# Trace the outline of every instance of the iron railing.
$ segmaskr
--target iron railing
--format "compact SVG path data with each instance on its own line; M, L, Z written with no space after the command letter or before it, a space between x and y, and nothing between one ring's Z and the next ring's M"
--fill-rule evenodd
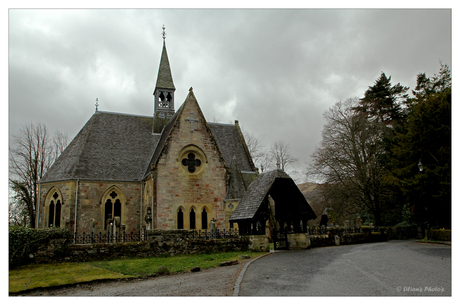
M134 232L128 233L122 232L124 233L116 233L114 234L110 233L106 233L100 232L99 234L93 233L84 233L79 234L75 233L74 236L74 244L80 244L101 243L105 243L128 242L136 242L145 240L146 235L141 232L135 233Z
M371 227L367 227L364 229L363 227L359 228L351 227L323 227L316 226L312 227L308 227L306 233L308 233L311 235L325 235L332 231L341 235L357 233L364 233L365 231L376 232L380 232L385 229L384 228L375 226Z
M240 238L239 231L235 229L225 230L226 229L222 230L214 229L216 230L209 230L211 231L203 230L193 231L189 234L189 238L196 239L218 239L235 238Z
M73 240L74 244L108 243L129 242L137 242L147 240L148 232L114 233L116 234L108 233L101 232L99 233L89 233L73 234ZM203 239L207 240L216 239L239 238L240 236L238 230L234 229L226 230L220 230L216 229L211 231L203 230L197 230L189 231L186 236L190 239Z

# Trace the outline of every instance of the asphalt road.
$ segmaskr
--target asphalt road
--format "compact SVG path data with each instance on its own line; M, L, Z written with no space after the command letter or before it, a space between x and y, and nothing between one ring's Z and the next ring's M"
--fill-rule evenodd
M245 273L239 289L239 296L451 296L451 245L419 243L414 241L389 241L389 242L332 247L316 248L300 251L288 251L278 252L258 260L249 265Z

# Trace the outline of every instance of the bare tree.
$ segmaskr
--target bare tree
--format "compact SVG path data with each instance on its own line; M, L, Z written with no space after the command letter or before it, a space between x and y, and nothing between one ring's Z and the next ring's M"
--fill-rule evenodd
M60 154L67 144L67 136L62 133L57 133L54 139L50 138L46 126L40 123L35 124L31 123L21 127L18 135L13 136L13 140L12 145L9 150L9 155L10 187L14 193L12 202L16 201L16 205L11 207L13 211L15 207L22 208L27 211L27 217L30 227L35 227L35 215L38 199L38 193L39 181L48 169Z
M358 103L358 99L350 99L344 102L339 102L328 110L324 115L327 121L323 130L321 147L312 155L313 161L308 170L308 174L328 184L328 197L341 201L341 206L347 209L365 207L372 214L377 225L381 225L381 196L383 192L383 177L386 170L380 159L384 153L384 149L381 139L388 128L380 122L368 120L366 115L358 113L352 110Z
M250 154L252 158L254 164L259 164L260 160L264 157L262 141L261 142L260 138L251 133L247 132L246 130L242 130L243 135Z
M21 199L21 193L10 190L9 193L9 226L24 226L29 223L30 223L28 210L25 204L26 201Z
M56 131L54 134L53 139L53 147L52 147L54 155L53 156L53 164L61 154L64 151L68 144L68 134L60 131Z
M275 162L277 168L279 168L285 171L286 167L293 163L297 161L297 159L291 155L290 151L290 147L289 144L281 140L277 140L273 144L270 149L270 155L272 159L272 162Z

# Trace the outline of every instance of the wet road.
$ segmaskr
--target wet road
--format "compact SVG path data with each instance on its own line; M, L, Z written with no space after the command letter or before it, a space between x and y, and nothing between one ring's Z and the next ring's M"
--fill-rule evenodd
M277 252L271 255L253 262L247 269L240 286L239 296L451 296L451 245L419 243L412 241L388 241L390 242L318 248L299 251L289 251Z

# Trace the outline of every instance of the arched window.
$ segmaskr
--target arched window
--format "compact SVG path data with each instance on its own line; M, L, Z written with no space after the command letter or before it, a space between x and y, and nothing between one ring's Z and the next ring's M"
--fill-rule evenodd
M62 200L60 193L57 188L52 188L49 197L48 196L46 200L50 200L48 206L48 227L60 227L61 217Z
M177 229L184 229L184 220L182 208L179 208L178 212L177 213Z
M55 209L55 221L54 226L56 227L60 227L61 210L61 204L60 200L57 200L56 206Z
M116 217L120 217L121 219L121 203L119 199L116 199L114 205L114 207L113 212L114 210L113 216Z
M190 220L190 229L192 230L196 229L196 217L195 213L194 208L192 208L189 214Z
M55 205L53 200L52 200L49 205L49 227L53 227L54 225L54 209Z
M99 223L101 223L101 230L108 230L108 224L114 221L115 217L119 217L120 221L115 224L118 227L122 225L128 219L124 219L123 208L123 207L128 201L125 195L121 189L117 185L113 185L104 192L101 198L100 205L100 216L99 220L95 220Z
M107 229L108 222L113 218L112 207L112 203L111 199L107 199L106 203L105 204L105 211L104 216L105 214L104 223L104 229Z
M104 194L101 199L102 208L101 213L103 216L103 226L104 230L108 230L108 224L113 221L115 217L119 217L121 222L117 224L117 226L123 224L122 213L123 203L126 202L126 198L121 190L117 186L113 186L109 188Z
M204 207L201 214L202 230L206 230L208 229L208 225L207 212L205 208Z

